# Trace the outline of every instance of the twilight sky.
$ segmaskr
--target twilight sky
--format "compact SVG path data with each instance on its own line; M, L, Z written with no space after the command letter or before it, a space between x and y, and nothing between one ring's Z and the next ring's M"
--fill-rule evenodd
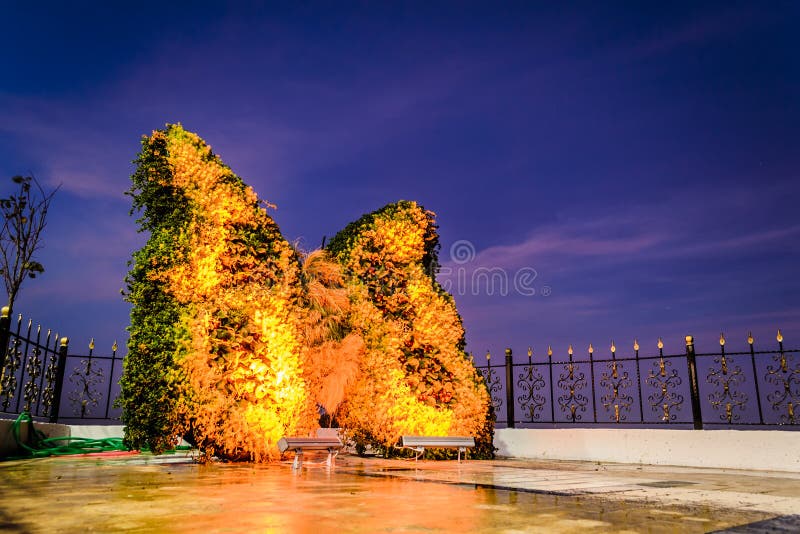
M549 344L562 355L570 342L582 353L590 341L603 354L613 338L626 354L635 336L649 353L661 335L668 349L681 351L683 335L694 334L699 349L715 347L721 330L730 338L730 348L742 348L749 329L763 348L774 347L775 328L781 327L790 346L800 345L800 170L800 3L794 2L628 3L481 3L240 3L238 8L203 2L128 2L122 7L80 2L4 2L0 13L0 194L9 194L11 175L33 173L46 185L64 184L55 198L41 257L47 273L24 285L15 310L71 337L72 352L79 352L93 335L104 353L114 340L125 341L129 307L120 296L129 257L146 239L137 233L126 191L141 135L174 121L199 134L259 195L279 206L272 214L287 237L309 251L362 214L399 199L415 200L437 213L442 240L440 280L454 293L467 330L468 349L478 355L512 346L521 357L530 344L541 358Z

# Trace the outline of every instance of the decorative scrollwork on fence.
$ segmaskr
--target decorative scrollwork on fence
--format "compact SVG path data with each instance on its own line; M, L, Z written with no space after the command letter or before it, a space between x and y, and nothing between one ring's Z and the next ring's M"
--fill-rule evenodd
M58 370L58 356L56 352L51 352L49 356L44 378L46 386L42 394L42 406L44 407L44 411L43 415L51 416L51 411L54 404L55 389Z
M741 421L741 412L745 410L748 399L747 395L735 388L745 382L746 378L740 366L735 364L733 358L729 361L723 350L722 354L718 357L714 357L713 362L720 367L711 366L705 381L719 388L707 396L712 407L716 410L720 410L724 407L725 412L720 414L719 419L729 423Z
M576 368L575 364L572 360L572 354L570 354L569 362L563 365L564 373L560 373L557 383L558 387L566 393L558 397L557 400L562 412L568 414L572 423L582 419L580 412L587 412L588 397L579 392L588 386L585 373Z
M490 396L491 401L496 411L500 409L503 403L502 398L497 394L503 389L502 384L495 368L491 367L485 368L478 368L483 378Z
M12 401L15 397L18 384L16 373L22 364L22 353L19 347L21 343L19 339L14 339L10 341L6 358L6 364L5 368L2 372L2 382L0 382L0 392L4 398L1 404L3 411L8 411Z
M524 413L529 421L540 421L541 413L546 402L545 396L538 392L544 388L546 383L541 373L534 365L530 364L523 367L523 371L519 376L517 386L524 392L517 399Z
M601 396L601 402L606 411L609 412L613 406L614 413L612 420L618 423L627 420L627 416L630 412L634 400L633 396L626 394L625 389L633 386L633 383L623 365L614 360L607 363L607 369L601 375L600 386L609 390L608 393Z
M658 414L661 409L661 420L664 422L674 421L678 415L672 410L683 403L684 399L683 395L678 394L675 390L682 382L681 378L678 374L677 370L668 368L672 367L672 361L664 359L662 354L657 362L653 362L653 369L650 369L646 378L646 383L657 390L652 394L648 396L648 401L653 411Z
M104 382L104 374L102 368L92 367L92 358L81 360L80 365L75 367L69 378L70 382L77 384L77 387L71 391L68 397L73 407L74 414L83 417L91 413L91 407L96 408L103 394L95 388L96 386Z
M25 366L28 378L25 384L23 398L25 400L23 411L29 412L33 403L38 399L40 388L39 384L36 383L36 379L42 374L42 361L41 357L42 351L38 347L34 347L30 352L30 356Z
M780 413L780 424L796 424L800 422L794 411L800 401L800 363L795 362L795 354L784 352L781 344L781 351L772 357L773 361L776 365L771 364L767 366L767 372L764 376L766 382L773 384L778 388L765 396L774 411Z

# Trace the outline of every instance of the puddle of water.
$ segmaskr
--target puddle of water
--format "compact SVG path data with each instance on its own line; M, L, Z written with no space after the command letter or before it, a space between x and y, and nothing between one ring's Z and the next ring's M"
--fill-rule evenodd
M78 531L191 532L503 532L547 533L572 532L704 532L764 519L769 514L729 512L699 508L693 510L606 501L581 497L566 497L434 483L421 483L403 478L364 476L342 470L306 469L294 473L286 465L258 466L243 464L200 465L184 462L160 463L144 456L134 461L121 459L57 458L0 464L0 530L11 532L74 532Z

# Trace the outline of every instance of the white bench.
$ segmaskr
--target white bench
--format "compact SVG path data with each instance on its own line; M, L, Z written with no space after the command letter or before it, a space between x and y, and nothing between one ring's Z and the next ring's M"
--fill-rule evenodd
M475 442L474 437L470 436L402 436L401 440L401 444L403 448L411 449L417 452L415 461L423 455L426 447L431 448L454 448L458 449L458 461L460 462L462 452L466 452L466 448L471 448L475 446Z
M294 469L298 469L302 466L304 450L328 450L328 456L325 463L329 467L333 467L335 457L343 446L342 441L337 437L283 437L278 442L278 447L281 453L288 451L294 451L295 455L292 467Z

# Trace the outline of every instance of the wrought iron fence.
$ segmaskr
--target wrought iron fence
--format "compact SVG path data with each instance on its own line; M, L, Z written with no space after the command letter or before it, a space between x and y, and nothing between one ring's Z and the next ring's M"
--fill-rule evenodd
M641 355L638 342L634 342L632 356L619 356L613 342L608 354L598 357L590 344L585 357L578 357L570 345L566 359L557 359L549 346L546 358L537 361L529 347L526 362L514 363L512 349L506 349L504 364L492 365L491 355L487 352L487 365L477 367L485 380L497 417L497 423L511 428L562 425L620 426L629 425L650 426L669 425L699 429L706 427L758 427L800 430L800 413L796 413L800 399L800 350L786 350L782 334L778 330L776 350L756 351L752 334L747 339L749 350L744 352L729 352L725 350L726 339L720 335L720 352L696 353L692 336L686 336L686 352L681 354L664 354L663 343L659 338L657 354Z
M118 381L122 371L122 357L117 356L117 346L115 342L110 356L94 355L94 340L89 343L88 355L69 354L69 339L65 337L60 338L50 330L44 332L40 325L34 329L30 319L25 326L21 313L13 326L6 306L0 313L0 413L15 415L25 410L36 418L53 422L107 422L120 419L121 410L113 406L113 401L119 393Z
M529 347L526 362L514 362L511 349L506 349L504 364L493 365L489 353L486 366L476 366L484 378L494 406L498 424L509 426L597 425L612 426L633 425L687 427L761 427L800 430L800 413L796 413L800 399L800 349L786 350L779 330L776 350L756 350L752 335L747 338L749 350L744 352L726 352L725 338L721 335L719 352L695 353L693 337L686 336L686 352L679 354L664 354L660 338L657 354L641 355L638 342L634 342L632 355L620 356L613 342L608 354L598 357L590 344L585 357L577 356L570 345L566 358L558 359L548 346L546 358L536 359ZM118 394L123 357L117 355L117 343L113 345L111 355L95 355L93 340L87 354L69 354L69 339L24 322L21 314L13 324L6 307L0 315L0 414L16 414L26 410L35 417L53 422L106 422L120 419L121 410L112 405Z
M43 335L40 325L34 332L32 321L28 321L27 328L23 331L22 316L20 315L15 328L11 329L11 323L7 307L3 307L0 317L0 373L0 412L15 414L26 411L35 416L46 418L52 422L57 420L59 412L68 341L66 337L59 340L58 334L52 335L50 329Z
M87 355L71 354L67 355L66 368L69 373L64 382L66 403L62 403L62 408L58 419L69 423L76 419L85 422L105 422L120 421L122 409L114 407L114 401L119 394L119 379L122 373L123 358L118 355L118 344L113 342L111 355L98 355L94 353L95 345L92 339L89 344L89 351Z

